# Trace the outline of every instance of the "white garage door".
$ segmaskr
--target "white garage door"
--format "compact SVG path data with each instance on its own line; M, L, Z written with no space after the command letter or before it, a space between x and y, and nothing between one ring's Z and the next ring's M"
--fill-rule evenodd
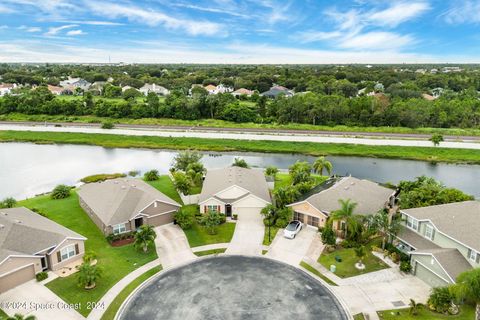
M241 216L261 216L260 211L261 213L262 208L258 207L247 207L249 208L244 207L242 208L233 208L232 211L233 214L238 214L239 218Z

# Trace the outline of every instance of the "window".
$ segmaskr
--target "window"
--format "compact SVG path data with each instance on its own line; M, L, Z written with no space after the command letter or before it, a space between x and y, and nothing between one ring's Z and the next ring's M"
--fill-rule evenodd
M477 257L477 252L473 250L470 250L469 253L469 259L472 261L476 261Z
M61 261L67 260L68 259L76 255L75 245L71 245L66 247L62 249L61 249L60 253Z
M433 240L434 232L434 228L430 225L427 224L425 228L425 237L431 240Z
M205 213L210 212L220 212L220 206L216 205L208 205L207 204Z
M113 233L116 234L122 233L126 232L126 225L124 224L117 224L119 225L114 225L113 228Z
M411 217L407 216L407 227L416 231L418 231L418 220L415 219Z

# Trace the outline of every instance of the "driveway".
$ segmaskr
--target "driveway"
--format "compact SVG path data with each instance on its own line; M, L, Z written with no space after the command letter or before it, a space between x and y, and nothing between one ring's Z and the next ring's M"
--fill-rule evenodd
M155 228L158 237L155 240L156 250L163 268L168 268L191 261L197 258L193 253L189 246L188 241L182 229L177 225L169 224Z
M32 280L21 285L0 295L0 308L10 315L17 313L24 315L34 315L39 320L49 320L53 319L72 320L77 320L84 319L74 308L70 306L42 284L38 283L36 280Z
M234 234L230 243L226 251L226 254L235 255L247 255L252 256L261 254L264 234L264 227L262 215L256 211L252 211L250 212L242 212L237 221Z
M317 230L305 226L297 235L295 239L288 239L283 236L283 229L280 229L272 243L268 252L266 255L267 257L287 263L297 267L303 258L308 253L313 241L318 235Z

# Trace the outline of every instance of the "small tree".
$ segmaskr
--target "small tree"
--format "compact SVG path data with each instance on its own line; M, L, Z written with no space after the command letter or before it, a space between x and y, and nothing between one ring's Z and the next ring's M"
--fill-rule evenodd
M321 235L322 242L323 244L332 246L336 244L336 236L331 224L327 223L328 224L324 227L322 232Z
M445 141L444 140L444 139L443 135L439 134L433 134L429 140L435 145L433 146L439 146L441 142Z
M113 123L110 121L104 121L101 126L102 129L113 129L115 127L114 123Z
M179 153L174 157L173 162L173 166L176 170L185 171L185 172L188 170L187 167L192 164L196 163L200 163L200 161L203 156L203 155L197 152L193 151L184 151Z
M240 158L235 158L233 163L232 166L240 167L245 168L249 168L249 165L248 164L244 159Z
M422 307L423 309L423 304L419 303L417 303L414 299L410 299L410 303L409 304L410 308L409 309L409 314L413 316L419 315L418 314L419 311Z
M451 292L450 287L436 287L431 289L432 290L427 303L430 309L432 309L440 313L446 313L452 305L454 297Z
M188 195L190 192L192 186L192 182L191 178L184 173L179 171L180 172L177 172L173 173L173 183L176 189L182 193L186 195Z
M201 222L206 228L209 234L213 235L217 233L217 226L220 225L223 220L220 213L216 211L208 210L203 216L201 220Z
M269 204L263 208L262 209L260 213L265 217L264 222L265 226L271 226L273 225L276 214L276 212L277 208L273 205L271 204Z
M8 197L1 201L0 204L0 208L14 208L17 203L17 201L12 197Z
M78 268L78 281L77 279L79 286L80 286L86 289L91 289L95 288L96 284L96 281L101 278L102 272L100 268L96 265L92 265L89 263L85 263L84 261Z
M354 251L356 255L359 259L359 262L357 262L361 265L363 265L363 261L362 261L366 254L366 250L364 246L362 245L357 247L356 248L355 246Z
M142 225L137 231L134 236L134 246L138 248L142 248L144 253L148 252L148 247L153 244L155 239L157 236L153 226L149 225Z
M329 176L330 176L332 172L333 166L331 162L325 159L326 158L322 156L322 157L317 158L313 164L313 168L315 172L321 175L323 175L323 170L325 169L327 172Z
M53 190L50 195L51 198L54 199L63 199L69 197L71 192L71 188L68 186L61 184L63 185L57 185Z
M451 287L452 292L459 300L466 299L476 303L475 320L480 320L480 268L476 268L462 273L457 277L457 283Z
M345 223L345 228L344 233L345 239L347 239L347 232L350 228L351 230L355 229L356 224L358 221L354 218L353 213L357 205L357 203L351 202L351 200L350 199L344 200L340 199L339 202L342 208L338 210L333 212L332 215L333 220L343 220Z
M266 168L265 173L266 175L271 177L275 179L277 174L278 174L279 171L277 167L274 166L270 166Z
M158 170L151 170L146 172L145 172L144 176L144 180L147 181L155 181L159 179L159 175Z
M97 257L96 253L93 251L88 251L87 253L86 251L83 257L83 262L91 264Z
M193 213L186 210L181 209L174 215L174 219L176 222L183 230L191 228L195 220L194 214Z

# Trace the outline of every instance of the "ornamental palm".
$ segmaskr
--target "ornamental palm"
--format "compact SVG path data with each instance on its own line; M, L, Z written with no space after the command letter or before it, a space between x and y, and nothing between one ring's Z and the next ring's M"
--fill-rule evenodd
M356 225L358 222L358 220L354 218L353 214L354 210L357 205L357 203L351 202L351 200L350 199L344 200L340 199L339 202L341 204L341 208L339 210L335 211L332 213L332 217L334 221L342 220L345 221L345 240L347 237L347 231L350 227L350 229L355 229Z
M332 172L333 166L331 162L325 159L326 158L322 156L322 157L317 158L313 164L313 168L315 172L321 175L323 175L323 170L325 169L327 172L329 176L330 176Z
M475 319L480 320L480 267L472 270L466 271L460 274L457 278L457 284L453 285L452 288L453 293L460 299L466 299L472 301L476 303Z
M384 211L379 211L373 218L373 224L374 226L382 236L382 249L385 249L385 245L387 241L387 238L391 235L395 235L399 232L400 228L400 219L391 218L388 213Z
M84 261L78 268L79 272L78 273L78 284L86 289L91 289L95 287L96 285L96 281L101 277L102 271L97 265L92 265L89 263L85 263Z
M135 239L134 244L135 247L144 249L143 250L145 254L148 250L149 245L153 244L154 241L156 237L157 236L155 231L151 225L142 225L137 231L134 236Z

